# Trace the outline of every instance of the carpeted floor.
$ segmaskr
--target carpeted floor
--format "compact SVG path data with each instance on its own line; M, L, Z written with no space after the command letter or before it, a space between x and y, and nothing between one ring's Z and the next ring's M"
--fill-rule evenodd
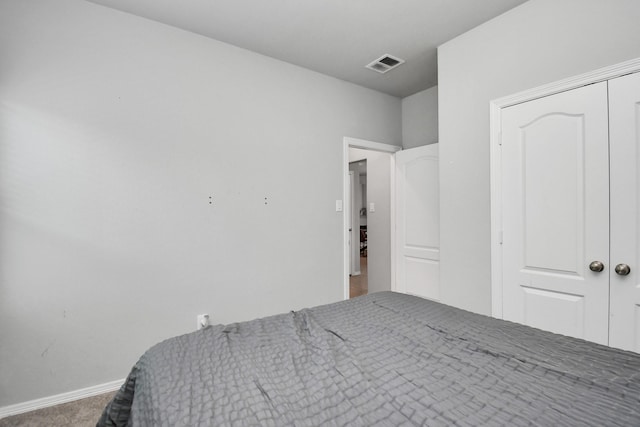
M96 424L104 408L116 392L112 392L59 405L30 412L6 418L0 419L0 427L13 427L17 426L26 427L38 427L42 426L51 427L95 427Z

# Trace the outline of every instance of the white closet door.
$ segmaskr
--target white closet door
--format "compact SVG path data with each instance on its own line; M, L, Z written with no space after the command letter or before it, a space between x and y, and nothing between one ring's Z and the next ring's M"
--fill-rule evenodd
M609 236L608 135L607 82L602 82L502 109L503 288L503 319L604 344L608 342L609 275ZM588 268L594 260L604 264L604 272L594 272Z
M609 271L611 287L610 324L610 346L640 352L640 250L638 246L640 241L640 74L632 74L608 81L609 85L611 180L611 267ZM617 264L630 266L630 273L626 275L617 274L614 269Z
M400 151L395 154L396 168L396 190L395 194L396 230L396 290L436 300L440 299L439 266L439 174L438 144L433 144Z

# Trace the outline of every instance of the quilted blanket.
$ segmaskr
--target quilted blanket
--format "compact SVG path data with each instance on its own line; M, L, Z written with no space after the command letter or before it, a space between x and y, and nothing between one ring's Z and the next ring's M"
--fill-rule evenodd
M384 291L346 301L240 323L215 326L164 341L148 350L133 368L123 386L105 410L97 426L500 426L640 426L640 354L627 352L467 312L416 297Z

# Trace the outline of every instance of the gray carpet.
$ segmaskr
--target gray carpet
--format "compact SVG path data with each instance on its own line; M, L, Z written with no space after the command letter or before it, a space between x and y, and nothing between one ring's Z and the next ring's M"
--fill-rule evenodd
M44 426L51 427L95 427L96 424L105 406L111 399L116 392L112 392L59 405L6 418L0 419L0 427L15 427L13 426L36 427Z

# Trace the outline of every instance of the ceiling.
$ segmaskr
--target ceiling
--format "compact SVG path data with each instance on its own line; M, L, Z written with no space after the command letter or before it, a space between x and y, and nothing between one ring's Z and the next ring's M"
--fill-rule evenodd
M525 2L525 0L89 0L89 1L183 29L325 74L398 97L408 96L437 84L437 46ZM384 54L388 54L404 59L405 63L383 75L364 67Z

